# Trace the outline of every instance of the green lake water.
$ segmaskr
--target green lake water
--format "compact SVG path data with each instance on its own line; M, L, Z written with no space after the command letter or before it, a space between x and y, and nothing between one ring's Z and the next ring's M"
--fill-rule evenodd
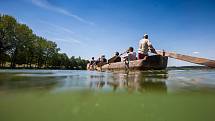
M195 70L179 70L157 71L127 72L107 72L85 71L55 70L0 70L0 121L215 121L215 70L211 69L197 69Z

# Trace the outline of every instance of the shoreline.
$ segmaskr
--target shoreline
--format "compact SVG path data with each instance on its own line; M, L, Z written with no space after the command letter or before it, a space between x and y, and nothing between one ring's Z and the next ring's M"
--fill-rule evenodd
M16 70L21 69L25 70L23 69L36 70L88 70L86 69L80 69L76 68L72 69L66 68L57 67L53 68L38 68L30 67L32 68L28 67L18 67L14 68L8 67L0 67L0 70L6 69L10 69L14 70L12 69ZM196 70L207 69L211 69L213 70L214 68L203 66L177 66L179 67L175 66L169 66L171 67L167 67L166 70Z

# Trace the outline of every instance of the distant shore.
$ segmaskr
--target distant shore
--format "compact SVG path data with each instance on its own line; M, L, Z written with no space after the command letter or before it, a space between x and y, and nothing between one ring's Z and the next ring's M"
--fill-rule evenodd
M3 66L0 66L0 69L25 69L40 70L45 70L43 69L48 70L86 70L86 66L85 66L86 64L79 66L80 65L65 66L47 66L49 67L45 66L38 67L37 65L33 64L30 66L28 65L27 67L27 64L20 64L22 65L16 64L16 65L15 67L11 67L9 63L7 63Z
M0 67L0 69L25 69L40 70L85 70L87 69L82 69L78 67L76 68L74 68L70 69L72 68L58 67L46 67L42 68L30 67L19 67L17 66L16 68L6 67ZM197 70L201 69L199 70L204 69L215 69L213 68L212 68L204 66L178 66L180 67L175 66L174 66L167 67L167 70Z
M201 69L215 69L210 67L204 66L178 66L180 67L175 66L171 66L166 68L169 70L188 70Z

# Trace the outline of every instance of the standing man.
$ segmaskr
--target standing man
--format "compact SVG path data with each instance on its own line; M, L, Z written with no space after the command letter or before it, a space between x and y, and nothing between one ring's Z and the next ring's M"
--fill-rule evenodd
M157 53L153 47L149 39L148 40L148 35L146 34L145 33L143 37L140 41L139 44L138 55L138 59L142 59L146 60L146 58L148 57L148 53L149 49L152 53L158 54Z

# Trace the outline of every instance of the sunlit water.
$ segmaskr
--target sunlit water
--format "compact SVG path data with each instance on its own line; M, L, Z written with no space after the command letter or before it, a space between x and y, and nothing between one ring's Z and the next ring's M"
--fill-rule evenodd
M215 121L215 70L209 69L210 70L203 69L205 70L178 70L158 71L114 72L79 71L61 70L0 70L0 121Z

